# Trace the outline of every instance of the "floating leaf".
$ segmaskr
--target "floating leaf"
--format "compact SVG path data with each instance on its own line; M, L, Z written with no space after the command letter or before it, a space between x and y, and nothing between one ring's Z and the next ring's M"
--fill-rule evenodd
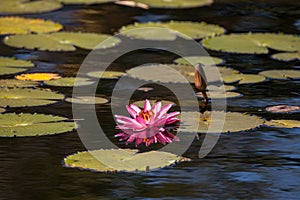
M266 109L268 112L277 113L287 113L291 112L300 111L300 106L296 106L282 105L278 105L274 106L271 106L266 108Z
M2 113L6 111L5 109L0 107L0 113Z
M110 35L104 34L89 33L71 32L60 32L56 33L52 33L51 36L62 43L67 44L74 45L81 48L90 50L96 47L96 48L103 49L113 47L117 45L121 42L121 40L117 38Z
M274 79L300 79L300 71L298 70L265 70L267 71L263 71L259 73L259 75Z
M6 57L0 57L0 75L11 74L22 72L27 70L28 68L33 67L34 67L34 64L32 62L24 60L18 60L14 58Z
M32 73L30 74L22 74L15 77L17 80L32 81L47 81L55 79L59 79L62 77L57 74L53 73Z
M187 36L194 39L200 39L217 35L223 34L225 31L225 29L217 25L207 24L204 22L199 23L195 22L187 22L171 21L169 22L157 22L139 23L135 23L132 25L123 26L120 30L120 33L129 37L138 39L153 40L175 40L177 36L186 37ZM165 28L167 29L160 29Z
M187 56L189 57L184 57L174 60L175 63L185 65L195 65L199 63L210 66L211 65L218 65L224 63L224 59L223 61L221 58L206 56Z
M248 34L236 34L224 35L216 37L204 39L201 43L207 48L213 50L232 53L260 54L265 54L269 52L267 48L270 48L281 51L300 51L300 37L293 35L281 34L263 33L265 34L259 33L250 33Z
M27 114L23 113L19 114L13 113L8 113L6 114L0 114L0 137L15 137L35 136L50 135L67 132L72 130L76 128L76 124L73 122L66 122L67 118L57 116L38 114Z
M38 89L18 88L0 88L0 106L3 107L8 107L6 106L13 107L35 106L51 104L63 99L64 99L64 95L57 93L47 89Z
M0 82L0 87L4 87L11 88L16 87L20 88L33 87L37 86L38 84L37 82L29 81L23 81L11 79L1 79Z
M213 85L208 85L207 88L207 90L212 91L233 91L238 89L234 86L230 85L223 85L219 86Z
M102 149L98 150L81 152L69 156L64 159L64 163L66 167L76 168L90 170L99 172L116 171L136 172L139 171L147 171L161 168L176 164L183 161L189 161L189 159L166 152L158 151L152 151L148 152L140 153L136 150L124 149Z
M57 0L60 2L64 4L84 4L88 5L93 4L99 4L113 2L117 1L115 0Z
M226 113L219 111L213 111L213 113L208 111L207 111L203 114L195 112L183 112L180 114L185 116L186 121L182 121L182 125L180 126L179 130L183 132L190 132L211 133L215 133L220 132L224 133L231 132L236 132L248 130L255 128L263 124L264 120L257 116L251 115L235 112L226 112ZM199 126L197 131L190 128L191 126L192 128L191 123L196 120L199 121L200 118ZM221 130L217 127L209 127L211 126L212 120L216 120L213 122L219 124L224 124L223 128ZM216 117L213 119L211 117L212 113ZM225 113L225 120L224 122L222 117ZM210 130L207 129L210 128Z
M95 72L91 72L87 73L87 76L95 78L108 79L117 79L126 74L124 72L110 71L93 71Z
M285 53L278 53L271 56L274 59L282 61L287 61L300 60L300 50L299 52Z
M177 71L182 74L185 78L185 79L191 83L195 82L194 81L194 70L195 70L193 66L185 65L162 64L153 64L149 65L144 65L133 68L127 70L127 73L130 77L148 81L160 82L165 83L186 83L183 79L178 77L180 76L176 73L169 73L166 77L166 73L171 70L169 69L171 68ZM218 77L216 75L213 67L209 66L204 66L206 67L203 67L206 74L207 80L209 82L211 82L218 81ZM218 67L219 72L221 76L225 76L237 73L239 72L237 71L229 68L223 67Z
M257 83L265 81L267 79L263 76L250 74L234 74L236 75L224 76L222 77L224 82L225 83L229 84L238 82L240 84L246 84Z
M0 34L17 34L38 33L42 33L60 31L58 30L62 29L62 25L59 24L49 20L37 19L30 19L18 17L4 17L0 18L0 25L1 29L0 30Z
M149 6L151 8L170 8L174 9L179 8L189 8L198 7L207 6L213 3L213 0L133 0L139 3L145 4Z
M75 86L84 86L93 84L94 82L87 78L75 77L64 77L59 79L46 81L45 80L44 84L52 86L72 87Z
M152 99L149 100L151 105L153 105L157 102L161 102L163 107L165 105L166 105L170 103L174 105L175 105L177 104L171 101L161 100L154 100L156 99L152 100L154 99L150 100ZM145 107L144 106L145 101L143 100L139 101L135 101L131 103L141 108Z
M296 120L270 120L272 121L267 121L264 123L268 126L276 127L281 128L300 128L300 121Z
M34 13L38 13L47 12L59 9L63 6L58 2L56 1L38 0L34 1L26 0L1 0L0 3L0 13L5 14L19 14Z
M66 98L65 101L70 103L87 104L104 104L108 102L109 101L105 98L100 97L86 96L79 96L81 97Z
M207 94L208 97L211 98L215 99L226 98L235 98L240 97L243 95L241 94L236 92L224 91L226 92L218 91L209 91ZM196 93L197 96L203 98L202 93L198 92L200 93Z
M75 51L76 49L73 45L65 43L62 43L58 40L54 38L49 34L19 34L21 35L16 35L8 36L4 38L4 42L6 45L18 48L24 48L32 50L49 51Z

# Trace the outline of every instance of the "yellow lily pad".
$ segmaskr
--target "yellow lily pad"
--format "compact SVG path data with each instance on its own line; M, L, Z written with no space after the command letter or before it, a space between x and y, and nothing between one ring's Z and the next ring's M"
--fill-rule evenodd
M37 19L33 19L18 17L1 17L0 20L0 25L1 29L0 30L0 34L18 34L39 33L43 33L59 31L61 28L62 30L62 25L49 20Z
M19 60L14 58L8 57L0 57L0 75L12 74L22 72L28 70L28 68L34 67L34 65L32 62L24 60Z
M70 87L79 86L84 86L93 84L94 82L87 78L75 77L63 77L63 78L48 80L50 81L44 81L44 84L52 86Z
M208 24L204 22L199 23L193 22L169 21L171 22L157 22L139 23L135 23L132 25L123 26L119 32L124 35L133 38L137 39L152 40L175 40L177 36L184 37L188 36L190 38L197 39L201 39L207 37L211 37L217 35L223 34L225 31L225 29L217 25L212 24ZM160 29L165 28L167 29Z
M95 71L87 73L87 76L94 78L109 79L117 79L126 74L124 72L112 71Z
M37 106L51 104L55 103L60 100L64 100L64 96L65 95L54 92L48 89L38 89L18 88L0 88L0 107L18 107L33 106Z
M266 124L268 126L276 127L281 128L300 128L300 121L296 120L269 120L271 121L266 121L265 125Z
M218 65L224 63L224 60L220 58L207 56L187 56L189 57L185 57L179 58L173 61L177 64L188 65L195 65L199 63L210 66L211 65Z
M64 166L72 168L77 168L83 170L88 170L98 172L114 172L118 171L131 172L138 172L154 170L158 170L158 169L179 163L183 161L190 161L190 159L175 155L171 153L159 151L152 151L148 152L140 153L136 150L126 149L102 149L98 150L79 152L75 154L68 156L64 159Z
M38 85L39 83L31 81L23 81L11 79L0 79L0 87L14 88L16 88L14 87L19 88L34 87Z
M78 97L70 97L65 99L65 101L70 103L85 104L103 104L108 103L108 100L105 98L100 97L86 96L82 96Z
M299 52L283 53L272 54L274 55L270 56L274 59L282 61L289 61L300 60L300 50Z
M225 76L221 77L223 78L223 82L229 84L238 82L238 84L246 84L257 83L265 81L267 79L263 76L251 74L234 74L236 75Z
M27 114L23 113L19 114L13 113L8 113L6 114L0 114L0 137L18 137L35 136L52 135L67 132L72 130L77 127L76 123L65 121L69 119L62 117L49 115L37 114Z
M263 71L259 73L259 75L274 79L300 79L300 71L298 70L265 70L267 71Z
M62 77L58 74L52 73L32 73L30 74L22 74L15 77L17 80L32 81L47 81L56 79L60 79Z

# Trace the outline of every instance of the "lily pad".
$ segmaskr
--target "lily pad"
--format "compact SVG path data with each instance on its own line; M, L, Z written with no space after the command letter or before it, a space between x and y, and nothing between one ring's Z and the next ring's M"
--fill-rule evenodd
M77 126L75 122L67 122L68 119L63 117L49 115L37 114L27 114L23 113L19 114L13 113L9 113L5 114L0 114L0 137L16 137L35 136L50 135L67 132L72 130L76 128Z
M300 106L296 106L284 105L278 105L274 106L270 106L265 109L269 112L276 113L284 113L295 112L299 112L300 110Z
M49 51L75 51L76 49L73 45L66 43L62 43L58 40L54 38L49 34L19 34L21 35L16 35L8 36L4 38L4 42L6 45L18 48L23 48L32 50Z
M3 107L16 107L33 106L37 106L50 104L55 103L59 100L60 100L64 99L64 95L56 92L54 92L48 89L38 89L18 88L0 88L0 106Z
M223 133L234 132L238 132L253 129L260 126L264 123L264 120L259 117L254 115L250 115L242 113L234 112L226 112L226 113L219 111L213 111L213 113L216 117L215 122L221 124L225 123L224 124L223 128L220 130L213 127L211 127L209 131L208 129L211 125L212 121L211 117L212 113L208 111L207 111L203 114L195 112L182 112L185 116L186 121L182 121L182 125L180 126L179 130L183 132L195 132L195 130L191 130L189 124L194 120L195 120L199 121L200 118L200 120L198 130L197 132L204 133L214 133L219 132ZM223 121L221 117L218 117L218 114L223 115L225 114L225 121Z
M174 9L179 8L189 8L198 7L207 6L213 3L213 0L133 0L139 3L145 4L149 6L151 8L170 8Z
M224 63L224 60L220 58L207 56L188 56L190 57L185 57L179 58L173 61L177 64L188 65L195 65L199 63L210 66L211 65L218 65Z
M282 61L289 61L300 60L300 50L299 52L283 53L278 53L271 56L274 59Z
M65 99L65 101L70 103L87 104L104 104L108 102L109 101L105 98L100 97L86 96L82 96L78 97L72 97L72 98L70 97Z
M95 72L91 72L87 73L87 76L94 78L100 78L101 76L101 79L117 79L126 74L124 72L112 71L93 71Z
M259 33L250 33L248 34L234 34L224 35L216 37L204 39L202 42L203 46L209 49L219 51L233 53L257 54L266 54L269 52L268 48L269 48L281 51L300 51L300 37L293 35L283 34L263 33L265 34Z
M94 171L99 172L118 171L133 172L154 170L176 164L183 161L189 161L189 159L166 152L158 151L152 151L148 152L140 153L136 150L124 149L102 149L99 150L80 152L69 156L64 159L64 163L66 167L76 168Z
M73 77L64 77L59 79L54 80L44 81L44 84L52 86L72 87L77 86L84 86L93 84L94 82L87 78ZM75 83L76 80L76 85Z
M52 33L51 36L52 37L57 40L61 43L73 45L81 48L90 50L94 48L104 49L116 46L117 45L121 42L121 40L117 38L110 35L104 34L89 33L73 32L59 32L55 33Z
M32 19L17 17L4 17L0 18L0 25L1 29L0 30L0 34L18 34L39 33L43 33L59 31L61 28L62 30L62 25L59 24L49 20L37 19Z
M0 3L0 13L3 14L18 14L37 13L48 12L59 9L63 6L58 2L56 1L38 0L34 1L26 0L1 0Z
M19 88L34 87L38 85L39 83L31 81L23 81L11 79L1 79L0 82L0 87L14 88L15 87Z
M17 80L32 81L47 81L56 79L60 79L62 77L58 74L54 73L32 73L30 74L22 74L15 77Z
M274 79L300 79L300 71L298 70L265 70L267 71L263 71L259 73L259 75Z
M156 100L154 99L150 100L152 99L149 100L151 105L153 105L157 102L161 102L163 107L165 105L166 105L170 103L174 105L175 105L177 104L171 101L161 100ZM144 106L145 101L144 100L140 101L135 101L131 103L141 108L145 107Z
M272 121L267 121L265 124L268 126L276 127L281 128L300 128L300 121L296 120L270 120Z
M207 88L207 90L211 91L209 92L214 91L233 91L238 89L234 86L230 85L223 85L219 86L213 85L208 85Z
M166 72L168 72L171 68L176 70L183 75L186 79L188 81L191 83L195 82L194 81L194 67L189 65L185 65L165 64L153 64L149 65L144 65L133 68L127 70L127 73L130 77L148 81L160 82L165 83L185 83L183 79L179 79L178 77L179 75L175 73L171 73L166 76ZM214 68L210 66L206 67L206 66L202 68L205 68L206 75L208 82L213 82L218 80L214 73L213 69ZM237 71L229 68L223 67L218 67L219 73L223 76L231 75L239 72Z
M120 30L120 33L129 37L137 39L154 40L175 40L177 36L185 37L184 34L190 38L197 39L201 39L207 37L211 37L217 35L223 34L225 31L225 29L217 25L209 24L202 22L201 23L193 22L169 21L171 22L157 22L139 23L135 23L132 25L123 26ZM160 29L165 28L167 29Z
M117 1L115 0L57 0L60 2L64 4L83 4L88 5L95 4L99 4L113 2Z
M225 83L229 84L238 82L238 84L249 84L262 82L266 80L267 79L263 76L251 74L234 74L236 75L224 76L222 77L224 82Z
M32 62L24 60L19 60L14 58L6 57L0 57L0 75L12 74L21 72L25 71L29 68L34 67L34 65Z
M224 91L226 92L218 91L209 91L207 94L208 97L211 98L217 99L228 98L237 98L242 96L242 94L236 92ZM202 93L196 93L197 96L203 98L203 97Z

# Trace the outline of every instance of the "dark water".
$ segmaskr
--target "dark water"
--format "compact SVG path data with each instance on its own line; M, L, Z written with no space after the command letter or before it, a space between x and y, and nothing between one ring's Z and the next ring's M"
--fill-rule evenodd
M202 142L195 141L184 156L193 158L193 162L180 164L176 166L153 172L136 174L128 173L107 174L63 168L62 161L65 156L85 149L78 136L76 131L55 136L30 138L0 138L0 199L18 199L45 200L60 199L64 200L125 199L245 199L300 199L300 129L281 129L264 127L255 130L222 135L212 152L203 159L196 158ZM66 30L105 33L113 34L123 25L135 22L179 20L204 21L221 25L229 32L279 32L299 34L300 26L300 5L298 1L281 0L271 1L265 0L249 1L221 0L209 7L181 10L161 10L157 9L145 10L130 8L109 4L94 6L67 6L60 10L43 14L24 16L51 19L64 25ZM270 114L265 112L264 108L269 105L284 104L299 105L299 81L274 81L259 84L238 86L238 92L244 94L243 98L228 100L228 110L252 113L267 119L300 119L299 113L289 114ZM81 49L71 53L55 53L32 51L10 48L0 43L1 56L15 56L19 58L32 60L37 66L33 71L57 72L66 76L74 75L85 57L89 52ZM226 60L226 65L245 73L255 73L267 69L299 69L299 62L291 62L287 63L271 60L268 55L236 55L213 52L208 52ZM143 62L171 62L175 56L162 52L139 51L118 60L114 67L124 71ZM60 102L49 106L7 110L11 112L35 112L61 115L72 118L71 104ZM112 117L108 105L96 106L100 122L106 127L108 136L112 138ZM107 81L98 89L98 93L109 97L115 82ZM70 89L52 87L68 96L73 93ZM154 92L150 95L161 95L161 93ZM142 98L142 92L135 95Z

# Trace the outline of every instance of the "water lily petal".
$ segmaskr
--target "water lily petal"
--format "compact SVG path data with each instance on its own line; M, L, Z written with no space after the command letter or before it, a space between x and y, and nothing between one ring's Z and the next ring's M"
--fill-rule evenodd
M115 115L115 116L117 123L121 124L126 125L129 127L135 127L136 129L141 128L143 128L143 125L139 123L134 119L129 118L125 116Z
M144 112L152 110L151 109L151 105L149 100L147 99L146 98L144 105Z
M131 104L127 107L130 107L130 109L135 111L136 115L135 116L139 114L141 111L141 109L137 106L133 104ZM135 117L134 116L134 118L135 118Z
M174 104L170 103L168 104L167 104L164 106L162 108L158 114L157 117L160 118L166 114L172 106Z
M154 114L155 117L156 115L161 109L161 107L162 103L160 102L155 103L152 107L151 110Z

